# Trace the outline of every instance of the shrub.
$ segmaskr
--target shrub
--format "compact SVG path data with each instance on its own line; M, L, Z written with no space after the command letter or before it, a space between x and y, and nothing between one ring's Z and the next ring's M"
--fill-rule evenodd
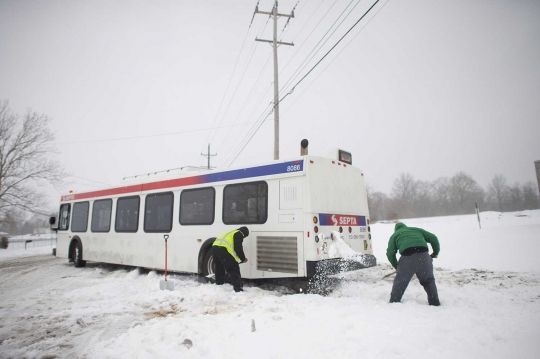
M0 238L0 249L7 249L9 244L7 237L4 236Z

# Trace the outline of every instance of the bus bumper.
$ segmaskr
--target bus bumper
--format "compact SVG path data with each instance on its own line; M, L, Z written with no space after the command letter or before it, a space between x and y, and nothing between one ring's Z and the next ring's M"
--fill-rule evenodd
M306 261L307 277L310 278L316 275L329 275L361 269L376 266L376 256L369 254L365 254L360 257L360 260L350 260L341 258L316 261Z

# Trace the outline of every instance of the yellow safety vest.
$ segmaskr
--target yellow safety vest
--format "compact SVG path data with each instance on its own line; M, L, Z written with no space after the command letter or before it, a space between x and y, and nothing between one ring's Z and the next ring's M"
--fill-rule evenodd
M225 247L230 254L234 257L237 262L238 262L242 261L240 259L234 250L234 234L237 232L241 232L238 230L232 230L234 231L227 232L223 234L214 241L213 246L218 246Z

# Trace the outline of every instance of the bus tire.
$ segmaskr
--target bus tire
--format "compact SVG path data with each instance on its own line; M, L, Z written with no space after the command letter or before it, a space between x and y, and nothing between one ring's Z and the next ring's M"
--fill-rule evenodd
M212 253L211 247L210 247L205 254L203 258L202 269L202 275L205 277L209 275L210 274L214 274L215 272L215 268L214 259Z
M82 260L82 247L81 243L77 240L75 240L72 246L70 253L70 261L74 262L74 267L78 268L83 267L86 265L86 261Z

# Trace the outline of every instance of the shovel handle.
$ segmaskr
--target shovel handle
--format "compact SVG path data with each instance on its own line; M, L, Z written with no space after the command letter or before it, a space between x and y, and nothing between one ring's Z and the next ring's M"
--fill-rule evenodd
M383 279L388 277L392 275L397 273L397 270L392 272L388 274L387 273L384 277L383 275Z
M164 235L165 243L165 271L164 275L165 277L165 281L167 281L167 251L168 247L167 245L167 241L169 237L169 235Z

